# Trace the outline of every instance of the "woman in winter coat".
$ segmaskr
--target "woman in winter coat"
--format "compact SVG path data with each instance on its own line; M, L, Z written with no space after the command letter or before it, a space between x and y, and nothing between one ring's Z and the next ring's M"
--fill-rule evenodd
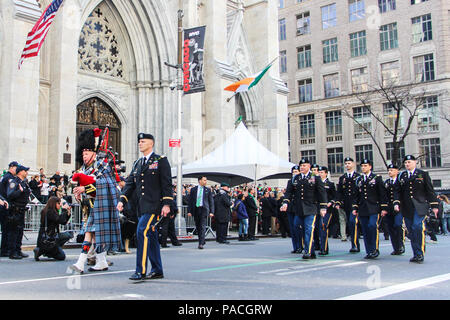
M245 205L244 206L243 200L245 199L244 194L239 194L237 200L235 204L235 209L237 213L237 217L239 221L239 241L247 241L248 239L248 216Z

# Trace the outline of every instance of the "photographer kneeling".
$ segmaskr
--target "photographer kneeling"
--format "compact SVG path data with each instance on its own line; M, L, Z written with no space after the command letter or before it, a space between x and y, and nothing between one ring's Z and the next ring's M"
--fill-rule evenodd
M65 260L65 254L61 247L74 236L71 232L59 232L59 225L64 225L69 221L71 214L71 207L66 203L62 207L60 198L54 196L49 199L45 208L41 212L41 224L37 242L37 246L34 250L34 257L36 261L39 261L39 256L43 255L60 261Z

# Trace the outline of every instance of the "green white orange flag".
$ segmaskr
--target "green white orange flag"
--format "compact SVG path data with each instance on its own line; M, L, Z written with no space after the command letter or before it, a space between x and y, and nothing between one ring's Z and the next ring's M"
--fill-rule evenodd
M230 85L223 90L235 92L235 94L240 92L244 92L247 91L257 84L274 63L276 59L274 59L270 64L265 67L262 71L255 75L241 80Z

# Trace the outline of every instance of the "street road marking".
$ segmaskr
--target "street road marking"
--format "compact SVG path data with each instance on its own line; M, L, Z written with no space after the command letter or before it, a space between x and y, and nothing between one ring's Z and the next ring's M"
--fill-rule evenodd
M336 299L337 300L370 300L384 297L390 295L431 285L442 282L449 281L450 279L450 273L440 275L423 279L400 284L387 287L364 292L357 294Z
M326 266L321 267L321 266L314 268L303 269L294 271L290 271L286 272L276 273L276 275L288 275L298 273L302 273L314 271L322 270L326 269L342 267L346 267L364 264L367 264L367 262L361 262L356 262L341 264L336 265Z
M321 266L335 263L344 262L343 260L331 260L329 261L319 262L311 264L309 263L296 266L289 267L281 269L272 270L259 272L257 273L262 274L277 273L277 272L293 270L306 268L319 265Z
M75 276L79 276L83 278L93 276L105 275L109 275L123 273L127 273L135 271L134 269L132 270L115 271L109 272L93 273L80 275L75 273L70 275L65 276L53 277L49 278L31 279L13 281L5 282L1 282L0 285L16 284L34 282L47 281L65 279L71 278Z
M210 271L223 270L237 268L260 265L277 263L290 261L299 260L299 258L291 258L287 259L277 260L273 260L258 262L245 264L216 267L203 269L193 270L190 272L205 272Z

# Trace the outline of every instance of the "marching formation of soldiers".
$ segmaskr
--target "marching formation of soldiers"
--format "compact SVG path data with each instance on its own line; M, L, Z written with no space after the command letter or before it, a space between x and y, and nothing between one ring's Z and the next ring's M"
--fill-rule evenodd
M438 202L429 174L425 171L418 169L415 157L410 154L403 159L405 170L399 175L399 168L392 164L388 166L389 179L384 181L380 175L373 173L373 162L365 158L360 162L361 174L355 171L356 162L351 158L344 158L346 172L339 179L337 186L328 179L328 168L310 163L308 159L301 159L299 165L292 168L292 178L288 181L281 211L287 212L292 236L293 253L303 253L303 259L316 259L315 250L320 250L319 257L329 254L328 240L329 226L333 212L339 215L340 229L342 240L346 241L347 225L351 244L350 253L357 253L361 250L359 240L362 234L366 254L365 259L376 259L379 255L379 230L380 224L383 218L393 246L392 255L402 255L405 251L405 231L402 225L406 227L413 251L413 256L409 262L420 263L424 262L425 244L425 219L430 210L437 218Z

